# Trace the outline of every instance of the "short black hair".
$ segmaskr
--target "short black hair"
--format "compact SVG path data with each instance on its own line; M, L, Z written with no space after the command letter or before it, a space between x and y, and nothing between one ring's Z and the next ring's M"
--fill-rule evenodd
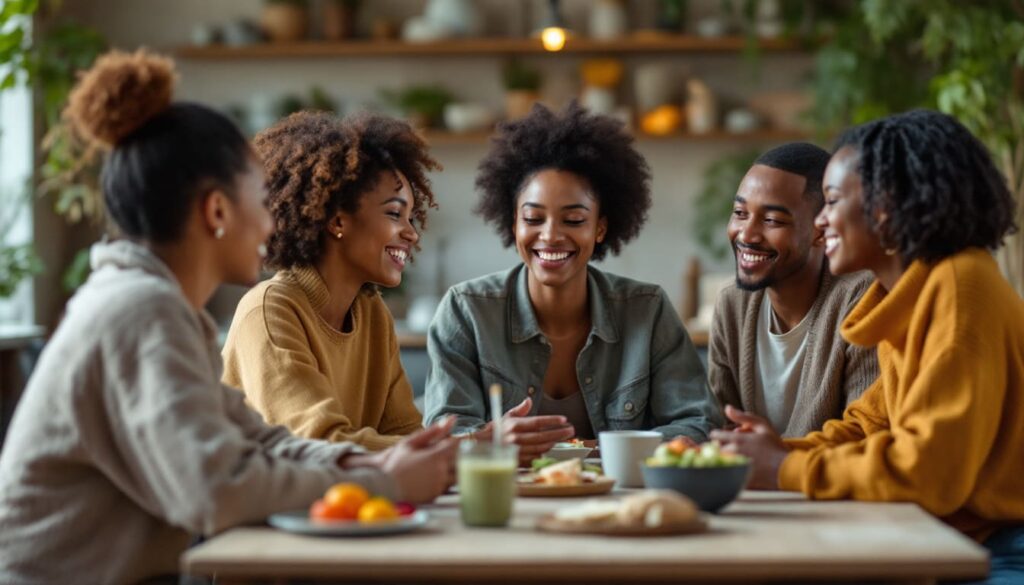
M824 149L816 145L805 142L792 142L780 145L762 154L754 161L755 165L763 165L804 177L806 181L804 194L813 200L815 205L814 210L816 214L824 205L824 199L822 185L824 174L831 155Z
M609 251L617 255L623 245L638 235L645 221L651 204L649 167L646 161L633 147L633 138L619 121L607 116L591 114L574 102L559 116L540 104L535 105L528 116L520 120L502 124L492 141L492 148L480 164L476 185L482 196L475 211L495 227L506 247L514 245L515 202L526 182L539 171L553 169L570 172L585 180L600 204L601 216L607 220L606 238L595 245L592 259L601 261Z
M935 262L971 247L980 247L994 250L1002 245L1004 237L1017 229L1014 219L1016 206L1003 176L996 167L986 147L966 128L952 116L929 110L916 110L884 118L852 128L842 135L836 145L836 150L849 146L859 153L858 169L863 185L863 209L868 222L876 231L885 247L897 249L907 264L919 258L927 262Z
M157 242L172 242L182 235L193 205L203 193L219 188L232 198L238 176L246 171L254 155L246 138L227 117L205 106L189 103L175 103L149 120L115 145L104 162L101 178L105 204L110 216L125 235Z

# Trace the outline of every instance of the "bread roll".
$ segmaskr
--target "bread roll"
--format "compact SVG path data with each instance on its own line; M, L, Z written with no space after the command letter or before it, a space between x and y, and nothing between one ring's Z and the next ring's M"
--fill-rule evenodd
M698 510L696 506L689 498L671 490L647 490L636 494L628 496L622 500L617 515L618 523L625 526L653 528L669 527L689 525L698 518Z

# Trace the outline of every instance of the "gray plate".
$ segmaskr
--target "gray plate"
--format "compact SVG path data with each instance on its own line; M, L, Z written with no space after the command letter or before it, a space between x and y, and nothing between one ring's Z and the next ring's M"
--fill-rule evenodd
M401 517L393 521L369 523L342 520L329 522L311 521L308 516L308 510L298 510L271 515L267 521L271 526L286 531L299 534L322 536L370 536L402 533L416 530L426 525L429 519L429 514L423 510L419 510L408 516Z

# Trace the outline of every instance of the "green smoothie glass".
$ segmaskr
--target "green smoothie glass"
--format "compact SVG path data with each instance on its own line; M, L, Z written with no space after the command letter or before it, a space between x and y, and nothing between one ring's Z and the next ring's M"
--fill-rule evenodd
M479 442L467 440L461 443L457 466L462 520L466 526L500 527L506 526L510 520L516 491L516 478L518 459L518 447L514 445L496 445L490 442Z

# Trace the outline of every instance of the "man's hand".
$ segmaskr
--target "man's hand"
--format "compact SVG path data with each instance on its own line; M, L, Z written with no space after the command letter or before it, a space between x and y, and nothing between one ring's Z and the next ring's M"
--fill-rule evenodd
M752 489L778 490L778 471L789 451L779 435L765 419L730 406L726 406L725 415L736 425L735 430L716 430L711 432L711 438L720 441L723 445L750 458L752 462L752 474L748 487Z
M414 503L428 503L443 493L455 482L455 455L458 442L449 436L456 417L449 417L443 421L407 437L389 449L372 455L353 455L342 460L345 467L368 466L376 467L393 478L399 492L399 500Z
M575 436L575 431L564 416L528 416L532 406L532 398L526 398L523 402L509 410L502 418L503 442L518 444L520 463L525 465L549 450L558 442L569 440ZM473 434L471 438L481 441L491 440L493 430L493 421Z

